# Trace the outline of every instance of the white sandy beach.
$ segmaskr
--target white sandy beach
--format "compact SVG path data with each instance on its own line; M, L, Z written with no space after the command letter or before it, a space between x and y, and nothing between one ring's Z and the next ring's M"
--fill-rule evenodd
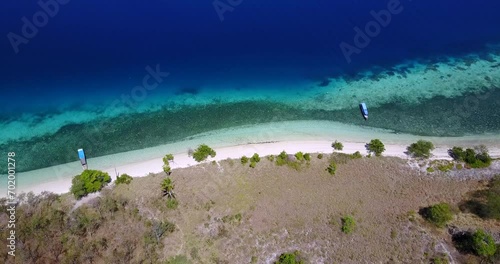
M126 173L135 177L141 177L153 173L161 172L163 163L162 158L165 154L172 153L176 157L171 165L173 169L186 167L198 164L187 153L190 148L195 149L199 144L206 143L217 151L216 157L208 161L218 161L230 158L239 158L244 155L250 156L257 152L261 156L277 154L284 150L288 153L295 153L299 151L311 153L332 153L331 143L337 139L344 144L343 153L352 153L359 150L362 154L367 154L365 146L371 139L378 138L385 144L386 150L382 155L407 158L405 152L408 145L420 139L431 140L437 148L433 151L434 158L443 159L450 159L447 150L453 146L459 146L468 147L483 144L489 147L492 157L500 157L500 135L488 135L450 138L438 137L422 137L404 134L396 134L391 131L343 124L335 122L321 121L291 121L289 122L269 123L214 131L196 136L184 141L150 148L88 159L89 168L108 172L114 180L116 172L120 174ZM80 173L82 169L78 161L70 163L17 174L17 193L33 191L35 193L46 191L57 193L65 193L69 191L72 177ZM1 190L1 197L5 196L7 190Z

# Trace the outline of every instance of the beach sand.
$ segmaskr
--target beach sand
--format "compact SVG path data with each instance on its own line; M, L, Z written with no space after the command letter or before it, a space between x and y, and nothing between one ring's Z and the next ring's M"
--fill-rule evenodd
M256 153L262 156L279 154L283 150L291 154L301 151L305 153L329 153L333 151L331 143L336 140L342 142L344 146L342 153L353 153L357 151L367 155L365 146L371 139L378 138L385 144L386 150L382 155L408 158L405 153L407 146L421 138L433 142L436 148L433 152L433 158L444 159L450 159L447 150L454 146L468 147L483 144L489 147L492 157L500 157L500 135L486 135L448 138L444 137L423 137L405 134L397 134L387 130L362 127L327 121L291 121L287 122L278 122L238 127L214 131L198 135L180 142L144 149L115 154L101 157L88 159L89 169L93 169L106 171L115 179L117 174L128 174L135 177L142 177L152 173L162 172L163 159L164 154L173 153L175 158L171 165L172 169L194 166L198 163L188 156L188 150L196 148L200 144L207 144L217 151L216 157L207 160L207 162L223 160L229 158L239 158L244 155L250 156ZM16 178L17 182L16 193L27 192L41 193L43 190L61 194L69 191L72 177L83 171L78 161L70 163L17 174ZM7 190L3 186L0 196L5 197Z

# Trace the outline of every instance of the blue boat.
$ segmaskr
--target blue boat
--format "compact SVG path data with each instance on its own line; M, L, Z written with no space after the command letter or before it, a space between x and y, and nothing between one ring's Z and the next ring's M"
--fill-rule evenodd
M78 149L78 155L81 162L82 167L85 169L87 169L87 162L85 154L83 150L84 149Z
M360 103L359 107L362 115L365 120L369 119L368 118L368 110L366 105L363 101L362 103Z

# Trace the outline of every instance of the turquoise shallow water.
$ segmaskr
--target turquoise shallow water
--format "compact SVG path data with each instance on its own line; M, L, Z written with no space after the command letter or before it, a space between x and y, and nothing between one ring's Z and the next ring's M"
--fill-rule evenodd
M239 87L218 89L208 86L186 88L165 94L160 90L132 107L123 104L115 105L108 100L103 104L67 105L46 113L26 114L15 119L3 119L2 124L2 142L0 149L18 153L18 171L26 171L60 164L77 160L76 149L84 147L89 157L94 157L148 147L188 139L194 135L213 130L243 125L292 120L329 120L358 125L390 129L397 133L406 133L425 136L458 136L500 132L500 62L497 51L493 49L488 55L470 55L463 57L406 63L383 69L377 68L349 77L344 76L311 81L305 79L288 82L267 81L248 84L252 89ZM370 117L367 123L360 117L357 103L364 100L369 105ZM282 88L289 86L289 90Z

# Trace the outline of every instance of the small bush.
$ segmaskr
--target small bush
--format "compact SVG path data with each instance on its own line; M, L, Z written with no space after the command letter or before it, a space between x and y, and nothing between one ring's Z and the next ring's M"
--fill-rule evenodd
M278 261L275 262L275 264L304 264L304 262L300 259L300 255L299 251L295 251L291 253L284 253L279 256Z
M423 140L418 140L417 142L410 145L407 149L408 153L412 156L418 158L429 158L431 154L431 151L435 148L432 142Z
M178 203L177 199L168 199L166 204L167 206L167 208L172 209L176 209L178 207Z
M425 170L429 173L433 173L435 171L433 167L429 167Z
M275 156L274 155L271 155L267 156L267 159L271 162L273 162L275 160Z
M164 179L161 184L161 189L163 193L163 196L167 196L168 198L175 199L175 196L173 191L175 186L172 181L171 178L168 177Z
M385 151L385 147L383 143L378 139L374 139L372 140L371 140L367 147L367 149L371 152L375 153L376 156L381 156L381 154Z
M276 158L276 165L281 166L286 165L288 160L288 154L284 151L282 151Z
M422 216L430 222L432 223L438 227L444 227L449 221L453 219L453 213L449 204L445 203L439 203L426 208L422 209Z
M256 167L256 162L255 161L251 161L249 167L254 168Z
M466 163L470 168L483 168L491 166L492 159L489 154L487 147L482 145L475 147L475 149L468 148L464 151L462 147L454 147L448 151L450 156L457 161L462 161Z
M79 175L75 176L72 180L72 185L70 190L73 195L78 199L91 193L99 191L104 187L110 182L111 182L111 178L108 173L96 170L85 170Z
M357 151L352 154L351 155L351 159L359 159L363 157L359 151Z
M168 175L172 174L171 173L171 168L169 164L164 164L163 167L162 166L164 172Z
M445 255L441 256L439 256L432 258L431 263L434 264L449 264L449 261L447 256Z
M336 164L333 160L329 165L326 170L327 170L330 175L335 175L337 167L336 169Z
M166 161L173 161L174 159L174 158L173 154L167 154L163 159L164 163Z
M323 158L323 154L321 153L320 152L317 156L318 159L322 159Z
M202 144L194 151L192 155L195 160L195 161L200 162L206 160L210 155L212 158L216 156L216 152L211 148L208 145Z
M451 162L447 162L443 164L439 164L438 166L438 170L442 171L443 172L447 172L453 169L454 165L455 164Z
M343 233L348 234L352 233L354 231L356 224L354 218L351 216L346 216L342 218L342 225L341 229Z
M121 174L123 175L118 176L116 180L115 179L115 183L116 185L121 184L130 184L133 179L132 177L126 174Z
M304 156L304 160L309 161L311 160L311 155L309 153L305 153Z
M483 229L478 229L472 236L472 247L475 253L480 256L484 257L488 257L492 256L496 253L497 247L495 243L495 241L491 235L486 233Z
M333 145L331 145L334 150L337 150L342 151L343 149L343 144L340 142L336 141L331 144Z
M295 155L296 159L299 161L305 160L304 159L304 154L301 152L297 152Z
M249 160L248 157L244 156L242 156L240 160L241 162L241 164L246 165L244 164L248 163Z
M252 160L250 161L256 163L260 162L260 158L259 154L255 153L254 153L250 160Z

